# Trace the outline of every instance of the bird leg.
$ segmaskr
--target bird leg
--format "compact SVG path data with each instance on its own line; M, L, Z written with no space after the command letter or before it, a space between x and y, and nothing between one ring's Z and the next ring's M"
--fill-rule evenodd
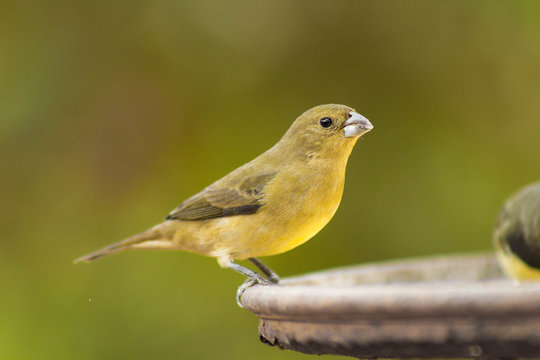
M268 280L260 274L256 272L245 267L231 261L225 266L228 268L238 272L242 274L247 277L251 280L255 280L257 283L264 284L268 284L271 282Z
M249 258L249 260L263 272L270 281L271 282L275 284L279 283L280 279L278 275L271 269L261 261L257 258Z

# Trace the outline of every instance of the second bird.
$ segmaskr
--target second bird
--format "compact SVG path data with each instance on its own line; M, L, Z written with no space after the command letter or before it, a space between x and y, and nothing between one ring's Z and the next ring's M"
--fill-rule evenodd
M285 252L309 240L328 223L336 211L341 200L344 186L346 165L350 154L358 138L373 128L372 124L364 117L348 106L331 104L314 107L298 117L277 144L250 162L238 168L182 203L166 217L165 221L144 232L79 258L75 262L94 260L107 255L130 249L149 249L184 250L203 255L215 257L222 267L233 269L253 279L261 281L260 275L235 263L234 260L249 259L262 270L273 283L278 281L277 276L256 258Z

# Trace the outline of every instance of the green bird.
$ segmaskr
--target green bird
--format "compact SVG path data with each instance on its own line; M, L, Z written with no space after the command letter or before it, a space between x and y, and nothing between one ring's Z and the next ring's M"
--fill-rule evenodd
M506 274L518 281L535 280L540 280L540 183L535 183L522 189L511 197L505 204L500 212L493 236L498 260Z
M256 258L282 253L298 246L312 237L328 223L336 211L341 200L344 187L346 165L350 154L359 137L372 129L372 123L349 106L330 104L314 107L298 117L278 143L258 157L233 171L183 202L166 217L165 221L144 232L79 258L75 262L88 262L110 254L132 249L166 250L183 250L216 258L220 266L232 269L260 282L268 281L259 274L235 263L234 260L250 259L273 283L279 281L277 275Z

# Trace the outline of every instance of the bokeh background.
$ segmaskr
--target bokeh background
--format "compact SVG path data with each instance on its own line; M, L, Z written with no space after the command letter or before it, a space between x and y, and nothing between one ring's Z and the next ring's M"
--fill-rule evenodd
M235 289L244 279L232 271L220 269L214 260L182 252L130 252L89 264L72 265L73 258L138 232L158 222L181 201L273 145L301 112L320 103L345 103L370 119L376 128L360 140L350 159L343 202L332 222L311 241L289 253L265 259L282 277L363 262L491 249L491 229L503 199L523 185L540 179L540 4L534 1L297 1L275 0L225 1L22 1L0 1L0 282L0 359L309 359L307 355L278 350L259 343L256 317L235 305Z

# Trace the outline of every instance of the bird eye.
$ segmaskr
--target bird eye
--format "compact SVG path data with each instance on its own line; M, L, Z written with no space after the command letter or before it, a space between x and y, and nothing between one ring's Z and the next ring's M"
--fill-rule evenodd
M323 128L327 128L330 127L333 123L332 119L327 117L325 117L320 120L320 124Z

